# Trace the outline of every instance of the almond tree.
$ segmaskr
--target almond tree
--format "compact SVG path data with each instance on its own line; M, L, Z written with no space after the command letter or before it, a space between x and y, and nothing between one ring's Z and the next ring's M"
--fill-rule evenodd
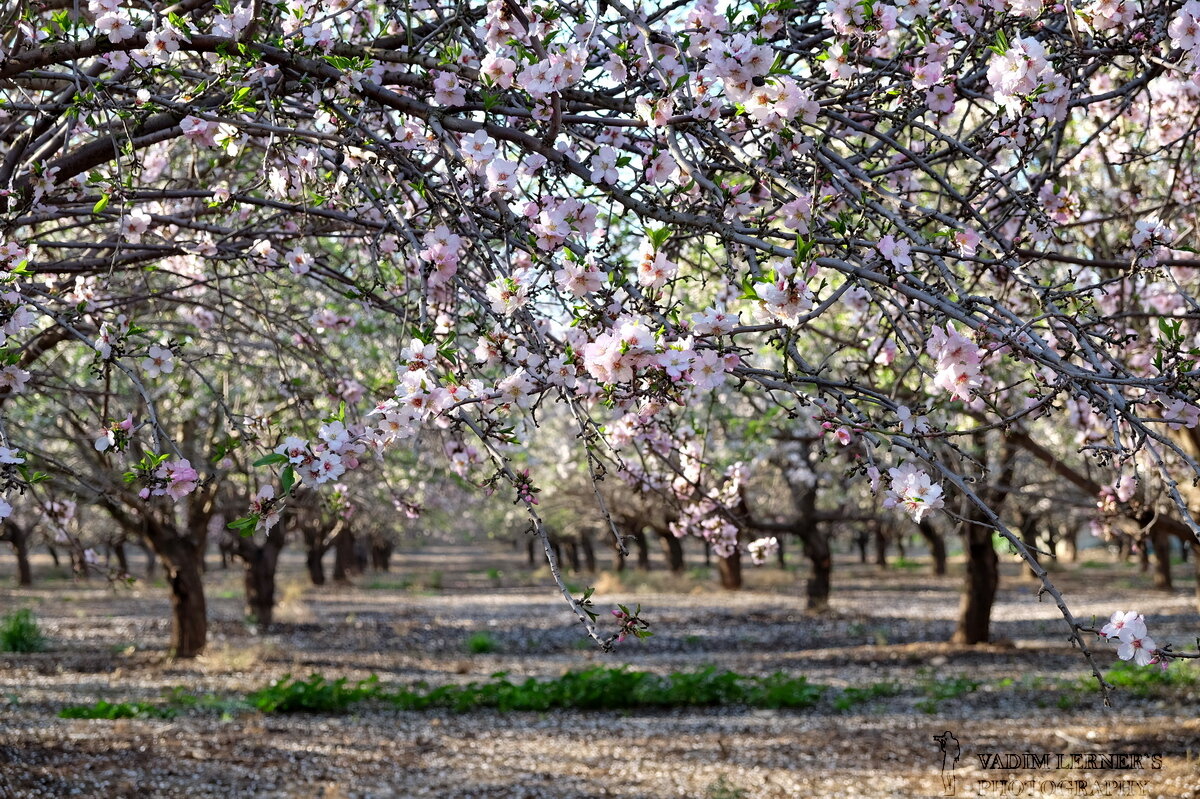
M1090 433L1083 449L1115 478L1133 471L1194 537L1198 529L1185 489L1198 475L1195 456L1175 433L1197 428L1195 217L1200 3L1085 0L1060 6L956 0L655 4L493 1L485 6L437 3L92 0L16 7L5 30L3 162L8 353L0 384L17 399L27 392L42 337L98 348L87 326L115 331L117 307L79 308L84 295L169 272L189 281L158 292L217 285L248 310L340 298L353 315L406 342L370 369L399 368L398 384L377 394L372 425L356 436L297 429L279 450L280 502L297 483L314 484L430 427L491 463L490 485L526 505L566 600L598 643L612 643L562 581L536 507L538 473L516 470L512 456L533 440L538 417L554 405L571 416L588 470L654 451L668 464L681 448L680 413L740 392L758 394L788 415L808 417L854 447L871 488L918 521L964 500L973 526L996 531L1028 559L1085 654L1080 625L997 506L973 443L989 430L1074 424ZM5 446L33 447L37 426L9 426ZM138 364L119 353L108 371L136 386ZM712 505L722 487L694 482L695 501ZM36 390L79 393L82 382L40 383ZM24 477L10 477L5 496L19 502ZM254 528L273 510L261 506L244 524ZM162 318L136 320L157 336Z

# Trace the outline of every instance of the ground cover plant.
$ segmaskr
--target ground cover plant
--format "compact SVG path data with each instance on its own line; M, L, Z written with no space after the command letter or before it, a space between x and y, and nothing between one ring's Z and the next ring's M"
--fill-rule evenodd
M5 615L0 621L0 651L7 652L37 652L45 647L45 639L40 630L31 610L24 608Z

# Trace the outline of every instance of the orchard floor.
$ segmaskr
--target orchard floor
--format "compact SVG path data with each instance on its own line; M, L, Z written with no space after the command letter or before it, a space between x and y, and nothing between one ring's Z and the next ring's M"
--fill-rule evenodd
M1196 682L1121 693L1108 710L1085 684L1086 662L1066 645L1062 620L1007 563L994 622L995 646L968 648L944 644L953 628L961 566L952 562L951 576L934 578L921 560L884 571L839 557L830 611L806 615L802 600L804 568L749 570L747 591L722 594L702 568L677 579L663 573L579 576L578 585L596 584L598 607L641 602L656 635L605 655L589 647L542 574L531 574L511 549L431 545L397 555L391 573L361 575L353 587L307 586L299 553L290 552L281 567L278 625L265 635L243 625L239 573L213 564L206 578L211 622L209 652L193 662L166 661L168 600L161 582L143 581L131 588L74 582L38 560L36 588L13 590L11 558L0 558L0 612L31 606L49 639L47 652L0 655L0 799L44 797L326 797L696 797L700 799L779 797L1047 796L1200 796L1200 698ZM484 680L497 671L548 678L597 663L666 673L712 665L750 675L784 670L830 688L816 707L798 712L723 708L659 712L413 713L365 703L342 715L264 715L243 706L186 710L171 720L65 720L56 715L66 705L129 701L161 702L177 685L193 695L240 696L286 674L379 679L399 685ZM1187 564L1178 566L1175 593L1151 592L1148 576L1092 550L1056 572L1056 581L1082 619L1133 607L1145 613L1156 636L1187 646L1200 631ZM1143 755L1122 769L996 768L993 753L1065 755L1115 752ZM941 780L942 757L932 736L950 731L962 747L949 793ZM848 703L843 688L887 685L897 694ZM494 651L470 655L466 640L480 632ZM1115 657L1103 644L1098 654L1106 668Z

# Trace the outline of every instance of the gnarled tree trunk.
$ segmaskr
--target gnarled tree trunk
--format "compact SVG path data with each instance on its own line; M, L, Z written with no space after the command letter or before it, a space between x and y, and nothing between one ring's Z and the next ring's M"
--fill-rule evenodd
M633 532L633 537L637 547L637 567L639 570L646 571L650 570L649 548L647 538L643 529L638 529Z
M595 573L597 566L595 549L590 530L582 529L579 533L581 547L583 552L585 568L590 573Z
M207 629L206 604L198 558L186 557L178 559L163 557L168 583L171 589L172 623L170 650L173 656L179 658L193 658L202 653L206 645Z
M1155 568L1153 578L1154 588L1168 592L1173 590L1171 570L1171 537L1162 525L1155 523L1151 527L1149 533L1149 543L1153 545ZM1147 543L1143 541L1143 547Z
M310 578L311 583L315 586L321 586L325 584L326 579L322 560L325 551L324 549L310 546L306 550L306 565Z
M29 557L29 534L26 528L9 519L3 523L3 527L0 531L0 539L9 541L13 549L17 564L18 586L29 586L33 585L32 572Z
M334 537L333 544L335 555L333 578L334 582L343 584L348 583L351 574L357 573L357 563L355 549L355 538L348 526L344 526Z
M1195 580L1195 602L1197 611L1200 612L1200 543L1193 541L1187 544L1191 551L1191 558Z
M660 529L655 531L659 539L664 556L672 573L679 574L685 570L685 566L683 549L681 540L669 531Z
M993 544L991 528L969 523L969 529L964 535L967 573L960 605L958 626L951 640L955 643L971 645L988 642L990 638L990 618L999 582L999 561Z
M811 563L812 570L806 585L806 609L817 611L828 608L831 588L832 556L828 537L816 530L814 526L810 533L802 537L802 544L804 553Z
M373 570L386 573L390 571L390 560L395 547L391 541L379 535L371 535L371 564Z
M1036 558L1037 536L1037 532L1040 521L1040 517L1031 514L1025 516L1022 520L1020 528L1020 533L1022 541ZM1026 573L1031 579L1036 579L1037 577L1032 565L1027 565Z
M928 519L922 519L919 525L919 530L929 546L934 565L934 574L939 576L946 575L947 557L945 539Z
M736 550L728 557L717 557L717 563L721 586L727 590L739 590L743 585L741 562L741 552Z
M966 561L966 575L956 629L950 641L955 643L972 645L989 642L990 638L990 619L999 583L999 562L993 542L993 526L987 512L972 503L966 512L963 532ZM976 492L982 503L994 513L999 514L1011 488L1015 467L1015 447L1012 441L1006 438L997 479ZM976 450L981 453L987 452L986 435L981 433L976 436Z
M207 484L188 496L188 525L182 529L173 521L174 508L162 508L129 500L124 505L111 496L101 496L100 501L127 534L141 536L162 562L170 591L172 608L171 655L177 658L193 658L202 653L206 645L207 631L206 601L203 588L202 567L206 544L206 527L211 514L215 484Z
M876 525L874 532L875 556L875 565L882 569L887 569L887 557L888 537L882 525Z
M273 622L273 612L276 601L276 572L279 554L283 546L284 537L283 533L272 530L264 543L260 545L249 542L237 549L237 556L244 561L245 612L247 619L265 629L269 628Z

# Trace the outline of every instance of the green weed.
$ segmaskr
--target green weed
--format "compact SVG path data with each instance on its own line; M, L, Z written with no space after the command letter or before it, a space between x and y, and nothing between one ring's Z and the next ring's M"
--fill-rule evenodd
M331 682L314 673L308 681L292 679L290 675L285 675L282 679L274 681L265 688L250 694L247 698L250 704L264 713L284 713L307 712L320 713L343 712L350 704L377 696L379 692L377 676L373 676L350 687L344 677Z
M26 653L41 651L45 645L45 640L31 610L23 608L5 616L0 623L0 651Z
M845 711L855 706L875 699L895 696L902 692L898 683L884 683L880 682L861 687L857 686L852 686L842 690L833 700L834 707L840 711Z
M744 799L746 794L745 790L732 785L728 782L723 775L718 780L710 784L706 790L706 799Z
M664 676L621 668L597 667L565 674L555 679L542 681L532 678L513 683L505 672L494 673L489 681L436 687L421 682L409 688L387 689L374 677L351 684L344 678L331 681L316 673L305 680L297 680L288 675L241 700L197 697L178 687L168 694L166 707L159 708L143 703L112 705L101 701L94 706L67 708L70 718L154 717L153 713L174 713L179 709L215 709L227 714L237 709L254 708L264 713L343 713L353 704L370 701L389 704L401 710L420 711L437 708L461 712L487 708L501 711L606 710L734 705L780 709L804 709L817 704L826 687L810 684L806 678L777 673L764 677L745 676L711 667L692 672L679 672Z
M170 719L176 715L176 710L169 707L162 707L143 702L124 702L114 704L101 700L91 705L79 705L67 707L60 711L59 717L69 719L91 719L110 720L131 718L138 719Z
M942 701L958 698L979 688L980 683L965 677L960 676L935 679L927 676L922 682L920 687L926 697L916 703L915 707L923 712L930 714L936 713Z
M1186 690L1200 688L1200 668L1194 662L1180 661L1171 662L1166 669L1156 666L1139 666L1129 661L1120 661L1104 675L1106 681L1123 691L1138 697L1159 697L1175 693L1180 689ZM1080 681L1091 690L1095 690L1096 683L1091 677Z
M496 640L488 633L484 631L479 631L471 634L466 640L465 645L468 652L472 654L485 654L495 652L498 647Z

